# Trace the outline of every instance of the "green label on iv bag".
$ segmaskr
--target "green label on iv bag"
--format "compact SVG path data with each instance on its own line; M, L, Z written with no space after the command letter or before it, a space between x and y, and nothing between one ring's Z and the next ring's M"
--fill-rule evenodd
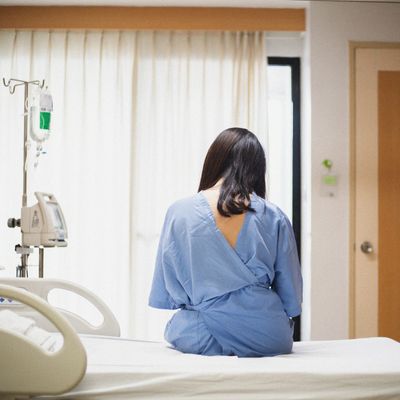
M51 113L49 112L40 112L40 129L46 130L50 130L50 125Z

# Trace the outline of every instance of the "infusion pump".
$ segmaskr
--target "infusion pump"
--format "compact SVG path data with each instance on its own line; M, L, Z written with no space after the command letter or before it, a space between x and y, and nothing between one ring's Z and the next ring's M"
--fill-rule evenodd
M22 208L21 216L22 246L63 247L67 246L67 229L64 217L60 206L53 194L38 192L34 192L38 202L35 206Z

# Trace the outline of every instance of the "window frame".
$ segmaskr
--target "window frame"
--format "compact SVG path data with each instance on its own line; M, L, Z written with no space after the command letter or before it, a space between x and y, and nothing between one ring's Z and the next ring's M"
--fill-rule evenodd
M293 136L292 159L292 177L293 181L292 192L292 223L296 241L299 257L301 261L301 85L301 75L300 71L301 63L300 57L267 57L267 66L289 66L291 69L291 94L293 105ZM294 341L300 341L301 321L300 316L295 318Z

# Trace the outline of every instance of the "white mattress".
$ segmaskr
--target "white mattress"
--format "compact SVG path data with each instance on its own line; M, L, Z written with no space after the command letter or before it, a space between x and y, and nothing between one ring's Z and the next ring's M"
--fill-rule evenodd
M400 399L400 344L388 338L375 338L335 341L319 341L295 343L293 353L288 355L260 358L241 358L221 356L212 357L184 354L169 348L164 343L144 342L115 338L88 336L81 336L88 353L88 368L85 377L74 390L56 398L75 399L203 399L211 400L292 399Z

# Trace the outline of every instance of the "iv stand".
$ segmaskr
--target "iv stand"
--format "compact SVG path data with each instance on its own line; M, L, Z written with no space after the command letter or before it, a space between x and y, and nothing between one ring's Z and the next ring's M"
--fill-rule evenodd
M10 94L14 94L16 86L24 86L24 130L23 153L23 184L22 207L27 207L27 170L28 136L28 105L29 85L36 85L43 89L46 80L38 81L40 80L26 81L12 78L7 81L3 78L3 82L4 86L9 88ZM21 255L21 265L17 266L16 271L16 277L28 277L28 257L33 251L30 246L22 246L18 244L15 248L16 253ZM43 278L43 263L44 259L43 248L39 248L39 277ZM10 228L21 227L21 219L10 218L7 223Z

